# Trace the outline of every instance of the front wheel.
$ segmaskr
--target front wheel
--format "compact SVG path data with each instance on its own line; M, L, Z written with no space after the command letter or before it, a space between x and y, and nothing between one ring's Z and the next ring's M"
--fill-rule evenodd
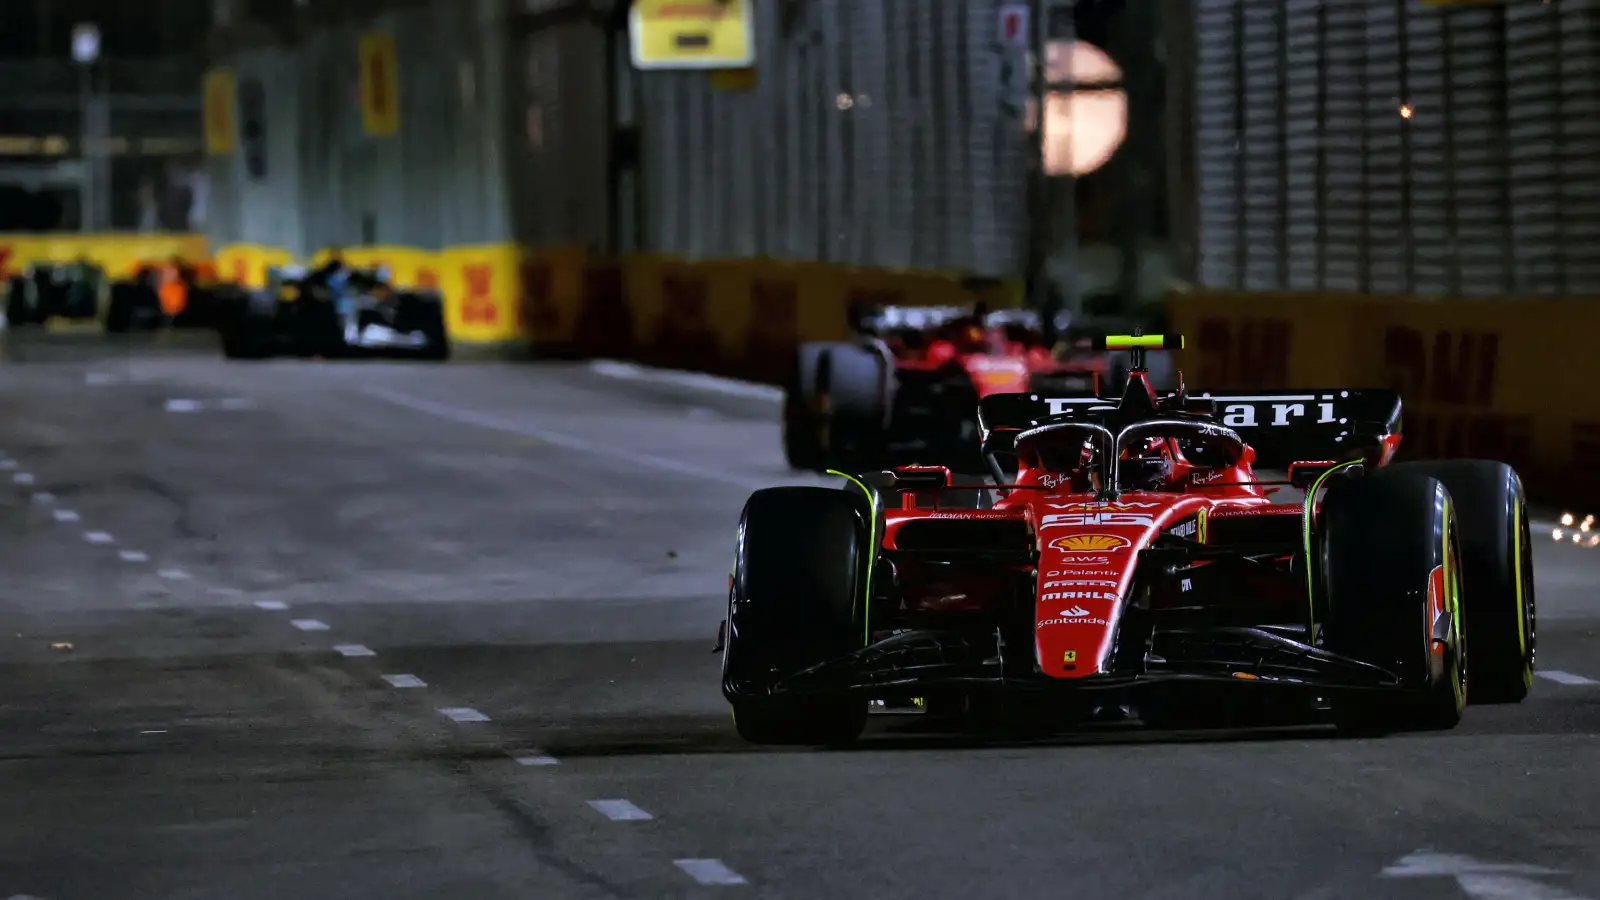
M1399 681L1392 687L1352 693L1335 701L1335 716L1343 729L1365 733L1452 728L1461 722L1468 684L1468 645L1462 611L1460 530L1450 494L1438 480L1420 474L1381 470L1370 475L1337 482L1329 491L1323 506L1319 567L1326 612L1325 639L1328 650L1384 669Z
M831 745L853 740L866 725L866 703L843 686L833 693L787 694L784 679L812 666L849 653L862 647L871 534L870 511L850 492L829 488L786 487L759 490L750 497L741 518L723 661L723 692L732 705L736 729L744 739L759 743Z

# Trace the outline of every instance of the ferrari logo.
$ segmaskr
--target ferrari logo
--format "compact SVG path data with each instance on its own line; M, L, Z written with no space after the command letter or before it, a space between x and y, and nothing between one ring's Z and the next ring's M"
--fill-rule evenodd
M1077 654L1075 650L1068 650L1064 652L1063 663L1075 663Z

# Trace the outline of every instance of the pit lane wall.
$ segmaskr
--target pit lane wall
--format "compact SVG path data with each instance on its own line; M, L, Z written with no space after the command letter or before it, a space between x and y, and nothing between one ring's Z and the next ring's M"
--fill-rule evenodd
M1373 387L1399 390L1405 402L1401 458L1490 458L1515 464L1532 496L1552 503L1600 504L1600 360L1594 348L1600 313L1592 300L1564 299L1430 300L1404 296L1217 292L1174 295L1169 302L1172 327L1188 337L1188 348L1177 355L1189 385L1231 390L1307 387Z

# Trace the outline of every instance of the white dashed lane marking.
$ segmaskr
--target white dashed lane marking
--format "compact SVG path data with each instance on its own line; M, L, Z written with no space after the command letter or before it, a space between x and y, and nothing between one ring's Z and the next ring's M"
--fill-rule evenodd
M555 757L547 755L537 751L528 751L523 753L517 754L513 757L518 764L524 766L549 766L558 765L559 761Z
M290 622L296 628L303 631L326 631L330 629L327 624L315 619L295 619Z
M462 723L477 723L491 721L488 716L473 708L440 708L438 712L455 722Z
M274 600L261 600L254 603L257 608L268 611L282 611L288 609L288 604L282 601Z
M426 682L416 676L409 674L383 674L381 678L391 686L397 688L418 688L427 687Z
M90 531L83 534L84 539L90 543L103 545L114 543L115 539L111 534L101 531Z
M32 496L32 500L35 504L42 505L48 505L54 502L56 498L52 493L46 492L35 492Z
M9 471L15 470L19 467L19 463L13 459L6 458L4 459L0 459L0 470Z
M30 485L35 483L35 476L29 473L24 472L20 472L13 475L13 483L20 485Z
M371 657L376 655L375 651L363 645L357 644L342 644L333 646L335 651L346 657Z
M626 799L602 799L587 801L590 806L613 821L641 821L654 819L651 815Z
M1590 686L1600 684L1599 681L1575 674L1557 670L1537 671L1538 676L1567 686Z
M683 859L673 861L675 865L700 884L709 886L742 885L748 883L744 878L717 859Z
M140 563L149 561L149 557L145 552L134 550L122 550L119 555L122 560L132 563Z
M167 568L159 570L158 575L162 578L172 580L187 580L189 577L188 573L181 569L175 568Z
M79 512L69 509L55 509L52 513L54 519L59 522L76 522L80 520Z

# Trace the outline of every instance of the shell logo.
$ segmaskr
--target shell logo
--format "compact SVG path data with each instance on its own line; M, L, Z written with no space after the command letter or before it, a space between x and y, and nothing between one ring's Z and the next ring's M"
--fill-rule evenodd
M1123 537L1106 534L1077 534L1056 539L1049 545L1056 549L1068 552L1101 552L1124 549L1130 546L1130 541Z

